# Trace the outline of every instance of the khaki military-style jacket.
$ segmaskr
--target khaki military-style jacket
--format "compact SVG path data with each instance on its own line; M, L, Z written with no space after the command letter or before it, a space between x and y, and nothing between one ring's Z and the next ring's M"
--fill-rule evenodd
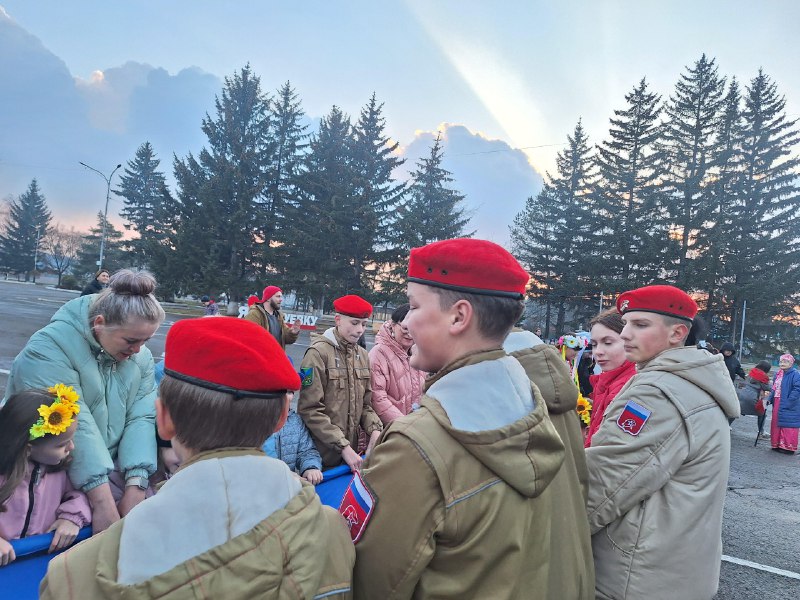
M342 463L341 452L348 445L357 451L360 425L368 436L375 431L381 431L382 425L371 404L372 393L368 352L358 345L347 342L338 335L335 328L330 328L321 335L312 337L312 342L301 363L302 387L299 395L297 412L301 415L313 438L323 461L323 468L329 468Z
M637 374L629 380L606 411L600 427L586 451L589 480L588 512L595 561L597 598L618 600L690 598L700 600L714 597L718 587L722 546L721 530L730 459L730 432L727 418L739 416L738 398L722 358L690 346L666 350L651 360L637 365ZM634 415L625 407L632 401L647 418L640 430Z
M395 420L385 430L362 471L364 482L375 498L375 509L356 548L357 558L354 574L354 597L363 599L434 598L549 599L551 521L562 513L551 485L563 462L564 446L549 417L542 397L517 361L499 350L472 353L452 363L427 382L419 410ZM578 545L580 540L563 540Z
M250 308L244 318L257 324L269 332L268 317L266 310L261 303L255 303ZM277 310L275 312L278 318L281 331L280 339L277 340L284 350L287 345L295 343L299 336L299 332L297 333L292 332L291 328L285 324L283 315L281 311Z
M161 487L160 492L134 508L125 518L50 561L47 574L40 587L40 597L45 600L87 600L91 599L162 600L250 600L256 598L294 599L299 598L350 599L354 550L343 518L331 508L322 506L313 486L302 482L285 464L254 449L220 449L195 456Z
M506 338L504 349L520 362L529 378L539 389L546 404L551 419L565 446L565 460L550 486L558 500L558 513L551 523L550 563L553 568L550 573L548 598L567 598L577 600L592 600L595 596L594 567L588 518L586 518L586 498L588 477L582 432L576 410L578 391L568 366L554 346L547 345L531 332L514 330Z

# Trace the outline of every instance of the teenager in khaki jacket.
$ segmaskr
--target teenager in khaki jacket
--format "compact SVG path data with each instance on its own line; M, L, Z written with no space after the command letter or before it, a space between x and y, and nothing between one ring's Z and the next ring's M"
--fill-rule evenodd
M649 286L622 294L616 304L625 324L621 334L627 358L637 364L637 373L622 389L609 408L586 453L589 472L588 512L595 560L597 598L618 600L690 598L695 600L710 599L716 594L720 570L722 517L730 460L730 437L728 418L740 415L737 397L721 355L714 355L685 344L697 312L697 305L685 292L670 286Z
M551 419L565 446L565 460L551 485L559 506L558 516L551 521L550 552L550 565L558 574L549 578L550 588L546 597L576 600L593 600L595 596L594 569L588 520L586 516L586 498L588 478L584 448L584 440L577 412L578 391L568 366L554 346L544 344L539 337L528 331L513 330L504 341L503 350L520 362L529 378L539 389L545 402ZM562 572L571 573L571 577L557 576Z
M300 388L299 378L275 339L251 322L233 319L187 319L174 324L167 335L165 372L156 406L159 436L170 441L182 463L180 469L154 495L108 529L51 560L39 592L44 600L124 599L129 600L171 599L248 600L255 598L349 598L354 552L344 521L336 511L321 505L313 486L301 480L283 462L264 455L259 448L265 438L286 421L291 391ZM236 357L226 362L205 351L207 347L224 348L223 356Z
M359 425L368 435L367 451L371 451L382 429L382 424L371 405L372 393L368 352L357 343L364 332L373 306L357 295L348 295L334 300L335 326L313 340L301 363L302 386L297 410L311 433L326 469L345 462L354 471L359 470L362 460L358 453Z
M412 356L412 366L434 374L428 381L419 409L390 423L354 483L373 499L370 516L360 515L352 504L342 503L356 542L357 561L354 574L354 595L362 599L435 598L549 599L550 577L574 578L576 574L550 568L551 522L562 513L551 485L564 460L564 446L548 416L545 403L520 364L502 350L502 342L523 310L522 298L529 276L511 255L498 245L480 240L462 239L437 242L410 252L408 295L411 307L405 321L419 351ZM562 543L580 545L580 539L564 539Z

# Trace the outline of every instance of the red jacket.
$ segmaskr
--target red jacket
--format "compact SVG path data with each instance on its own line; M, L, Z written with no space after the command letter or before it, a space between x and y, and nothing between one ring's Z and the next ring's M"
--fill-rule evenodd
M590 422L584 445L588 448L591 444L591 439L593 435L600 427L605 411L622 388L636 373L635 363L626 360L621 366L613 370L590 376L590 382L593 387L592 402L592 408Z

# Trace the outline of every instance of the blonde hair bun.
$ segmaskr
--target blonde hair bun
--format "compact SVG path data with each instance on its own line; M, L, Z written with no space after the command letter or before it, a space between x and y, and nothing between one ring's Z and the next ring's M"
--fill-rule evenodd
M114 273L109 280L108 287L112 289L115 294L124 294L136 296L147 296L153 293L157 284L155 279L149 272L145 271L135 272L129 269L123 269Z

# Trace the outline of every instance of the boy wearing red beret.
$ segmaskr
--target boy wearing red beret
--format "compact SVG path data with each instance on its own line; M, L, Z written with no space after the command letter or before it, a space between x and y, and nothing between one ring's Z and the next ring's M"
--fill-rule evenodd
M345 462L355 472L360 468L362 460L357 452L360 425L368 436L367 452L371 451L382 429L382 424L371 404L372 393L368 352L357 343L365 331L373 306L358 295L348 295L334 300L335 325L313 340L301 363L302 387L298 401L298 411L312 435L323 462L323 468L329 468Z
M272 335L285 350L286 345L295 343L298 338L300 330L300 322L295 322L290 326L286 325L283 315L280 310L283 297L281 289L276 286L266 286L263 291L261 299L255 297L255 301L248 300L249 310L244 318L262 327Z
M417 411L391 422L345 496L340 511L346 517L356 543L357 561L353 579L356 598L566 598L558 578L585 579L585 573L570 572L550 562L551 522L561 515L551 484L564 461L564 445L549 418L543 398L518 361L503 352L502 342L523 311L523 297L529 276L506 250L490 242L468 238L437 242L410 252L408 295L411 308L404 322L418 347L410 362L415 368L433 373ZM580 539L565 536L563 544L580 546ZM358 498L362 511L349 498ZM577 485L572 494L582 493Z
M156 403L158 434L171 443L182 465L157 493L108 529L52 560L40 590L42 599L135 598L212 598L241 599L281 597L349 597L354 553L346 527L337 512L322 506L313 486L300 480L282 461L266 457L260 449L264 439L285 422L292 391L301 387L299 378L277 342L261 328L247 321L232 319L186 319L173 325L166 338L165 373ZM211 347L226 349L211 356L205 349Z
M658 598L685 598L710 599L716 594L720 570L722 514L728 479L730 452L728 418L740 415L737 397L721 355L713 355L686 344L698 307L688 294L672 286L656 285L622 293L616 304L625 324L621 334L627 359L637 364L637 372L612 403L586 452L589 475L588 513L595 561L597 597L619 599Z

